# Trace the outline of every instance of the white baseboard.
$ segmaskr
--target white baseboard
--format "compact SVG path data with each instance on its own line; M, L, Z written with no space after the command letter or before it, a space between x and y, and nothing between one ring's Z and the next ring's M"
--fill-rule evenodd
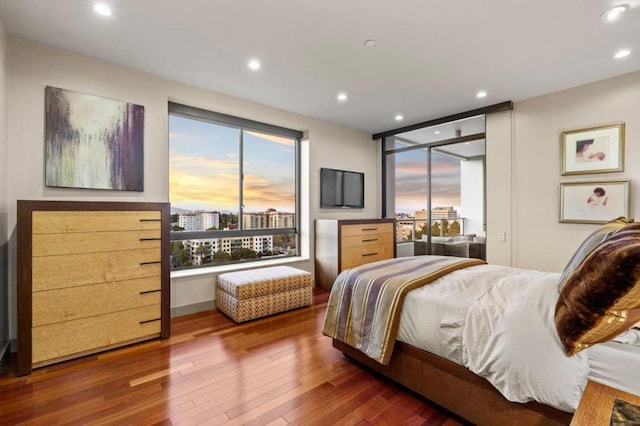
M211 300L209 301L202 302L195 304L182 306L171 308L171 316L172 318L191 314L205 311L216 310L215 300Z

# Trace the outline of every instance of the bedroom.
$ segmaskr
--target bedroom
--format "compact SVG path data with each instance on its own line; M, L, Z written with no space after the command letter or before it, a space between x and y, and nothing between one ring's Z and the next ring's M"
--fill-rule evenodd
M313 270L312 233L314 219L323 218L362 218L379 217L380 196L377 190L380 178L380 149L371 138L371 133L208 91L100 61L89 56L73 54L13 37L3 31L3 62L0 68L6 82L0 117L3 166L2 193L4 289L9 293L3 307L3 343L16 338L15 249L16 199L55 199L99 201L167 201L167 167L146 167L145 192L131 196L93 191L51 189L43 187L43 98L45 85L53 85L117 99L127 99L145 105L147 116L145 164L167 164L166 104L169 99L297 129L307 130L309 139L303 145L303 158L309 165L303 169L302 184L308 191L302 201L302 259L292 265L309 271ZM627 166L623 173L614 173L606 177L630 179L636 185L640 172L631 162L640 155L639 132L640 119L635 112L640 109L640 75L637 55L627 58L627 71L616 77L578 86L572 83L553 93L516 101L514 111L491 117L486 125L492 142L487 147L487 250L489 262L547 271L560 271L577 245L597 226L559 223L559 183L581 180L577 177L560 177L559 134L565 130L619 121L626 123L626 150ZM333 212L320 209L316 190L319 186L319 169L324 166L363 171L366 175L366 208L355 212ZM172 308L203 304L213 306L212 275L172 279ZM631 215L640 211L640 201L633 190ZM387 125L375 130L385 130L398 126L391 117ZM498 232L506 232L506 242L500 242L496 237ZM417 121L430 118L422 112Z

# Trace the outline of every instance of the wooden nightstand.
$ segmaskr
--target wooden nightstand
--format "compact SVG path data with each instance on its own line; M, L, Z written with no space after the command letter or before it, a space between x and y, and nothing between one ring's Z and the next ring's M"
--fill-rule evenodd
M571 426L592 426L609 425L614 402L616 398L635 404L640 405L640 396L632 394L603 385L595 382L589 381L571 422Z

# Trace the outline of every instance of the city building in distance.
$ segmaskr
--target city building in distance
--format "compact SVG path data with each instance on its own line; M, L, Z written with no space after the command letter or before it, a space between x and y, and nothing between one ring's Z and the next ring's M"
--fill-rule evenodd
M289 256L296 254L295 236L278 234L276 229L295 228L295 213L279 212L272 207L263 212L243 213L242 218L242 230L255 229L274 229L274 235L232 236L226 237L217 235L211 238L179 239L172 239L171 246L171 265L173 269L194 267L216 263L228 263L245 259L254 259L260 257ZM209 211L186 211L172 214L172 233L188 232L227 231L238 229L238 214L229 212Z

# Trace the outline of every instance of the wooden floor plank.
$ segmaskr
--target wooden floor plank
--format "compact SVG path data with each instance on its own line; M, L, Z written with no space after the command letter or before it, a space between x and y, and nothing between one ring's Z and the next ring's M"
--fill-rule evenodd
M0 424L143 425L274 425L304 424L377 425L395 424L458 425L457 421L393 384L374 375L343 356L321 332L328 293L316 290L312 306L241 324L237 324L216 310L172 319L172 336L168 339L145 342L36 369L27 377L15 377L15 359L10 360L8 369L0 377Z

